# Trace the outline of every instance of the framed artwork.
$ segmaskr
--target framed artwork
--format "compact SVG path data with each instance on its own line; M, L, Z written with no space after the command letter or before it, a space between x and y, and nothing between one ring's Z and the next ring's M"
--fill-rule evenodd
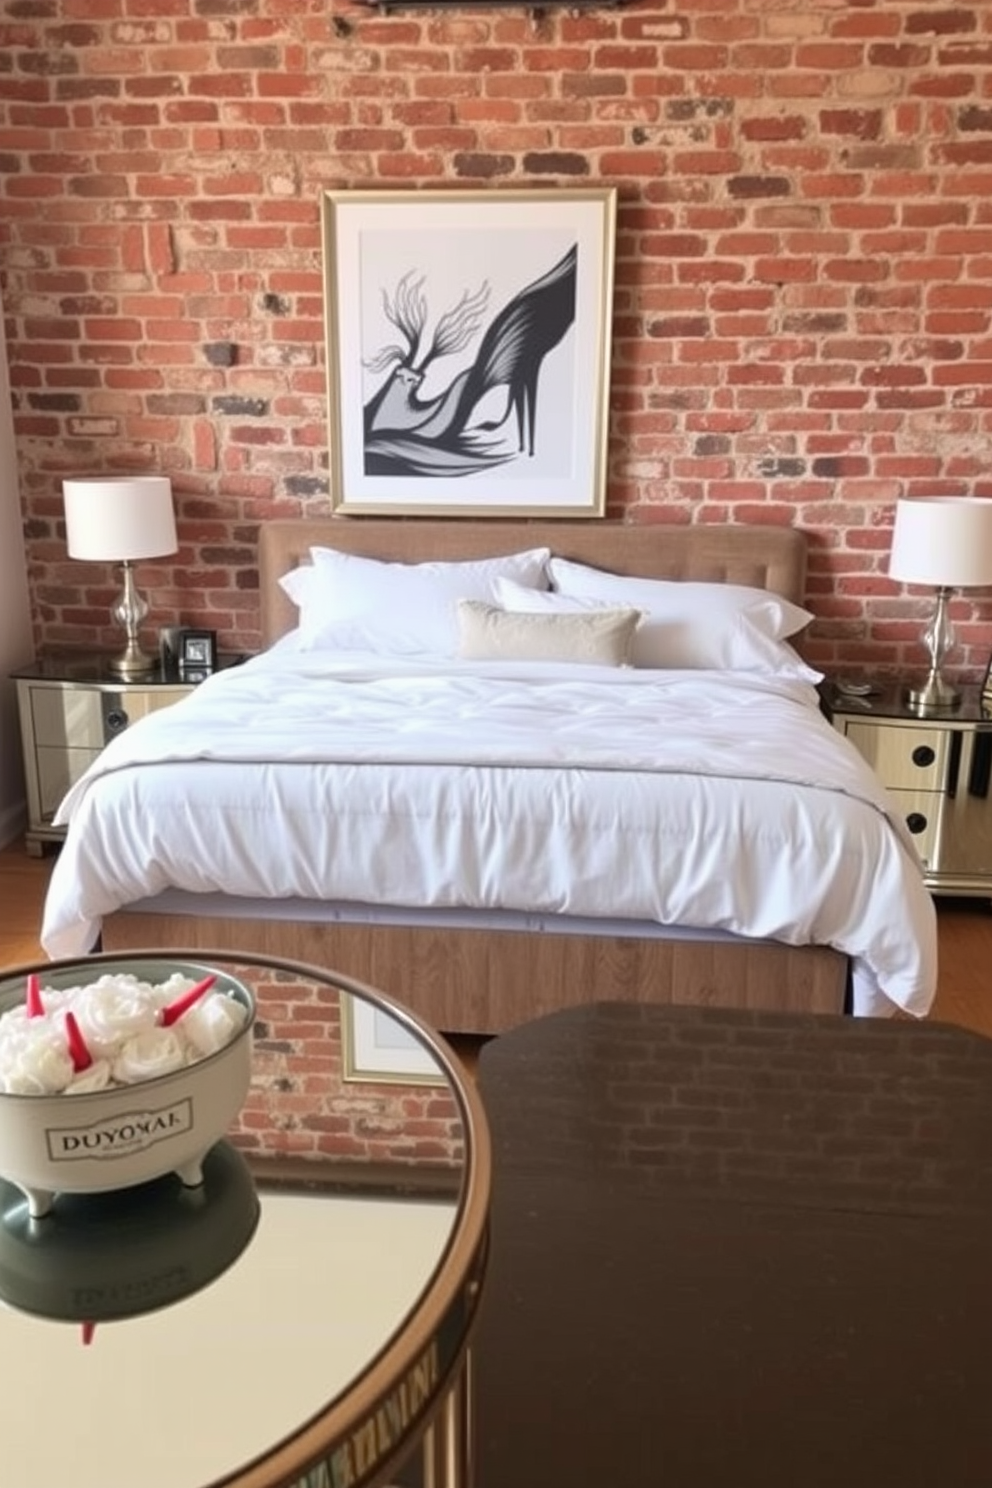
M604 514L616 205L615 187L527 191L327 191L322 203L332 505L343 514L597 517Z
M443 1086L448 1082L428 1049L400 1022L384 1010L360 998L342 992L341 1005L344 1077L348 1081L368 1081Z
M217 661L217 637L215 631L184 628L179 631L177 639L178 651L178 667L180 675L184 680L200 681L216 669Z

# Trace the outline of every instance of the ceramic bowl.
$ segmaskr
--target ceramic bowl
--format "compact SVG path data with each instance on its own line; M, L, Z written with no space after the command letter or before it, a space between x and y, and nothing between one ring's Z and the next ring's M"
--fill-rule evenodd
M174 1171L186 1187L201 1184L203 1158L228 1129L244 1103L250 1081L255 998L249 988L224 972L217 972L214 989L239 1000L249 1014L243 1027L228 1045L191 1066L132 1085L76 1095L16 1095L0 1093L0 1176L17 1186L26 1196L32 1218L47 1215L58 1193L94 1193L132 1187ZM200 963L163 959L159 961L98 960L90 966L84 961L41 972L42 986L61 988L82 985L103 975L134 974L143 980L159 984L178 972L196 982L215 970ZM22 976L0 980L0 1013L24 1001L26 981Z

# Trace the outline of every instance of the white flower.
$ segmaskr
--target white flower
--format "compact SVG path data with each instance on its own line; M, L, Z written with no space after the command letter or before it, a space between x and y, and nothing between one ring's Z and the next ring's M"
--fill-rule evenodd
M123 1084L132 1084L151 1079L184 1067L187 1062L183 1041L174 1030L154 1027L125 1040L113 1062L112 1071L114 1079Z

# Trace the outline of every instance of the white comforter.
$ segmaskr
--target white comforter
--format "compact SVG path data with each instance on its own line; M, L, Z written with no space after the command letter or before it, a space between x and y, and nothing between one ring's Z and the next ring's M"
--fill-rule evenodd
M105 749L61 805L69 834L51 876L41 941L51 957L81 954L94 945L104 915L171 887L192 892L405 906L516 910L710 928L789 942L832 945L854 959L856 1011L928 1011L936 977L935 914L911 840L861 756L822 717L809 684L739 673L634 671L586 666L396 662L276 649L236 669L214 675L178 704L139 720Z

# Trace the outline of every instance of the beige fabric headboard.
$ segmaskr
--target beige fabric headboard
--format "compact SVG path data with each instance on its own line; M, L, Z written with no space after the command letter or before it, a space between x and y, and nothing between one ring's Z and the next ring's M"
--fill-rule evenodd
M617 573L659 578L738 583L771 590L799 604L804 602L807 548L806 535L797 529L776 526L732 524L694 526L636 525L603 520L557 521L435 519L331 518L270 521L259 529L260 608L263 643L268 646L296 624L297 610L278 585L278 577L307 560L310 546L317 545L387 561L465 560L545 546L557 555Z

